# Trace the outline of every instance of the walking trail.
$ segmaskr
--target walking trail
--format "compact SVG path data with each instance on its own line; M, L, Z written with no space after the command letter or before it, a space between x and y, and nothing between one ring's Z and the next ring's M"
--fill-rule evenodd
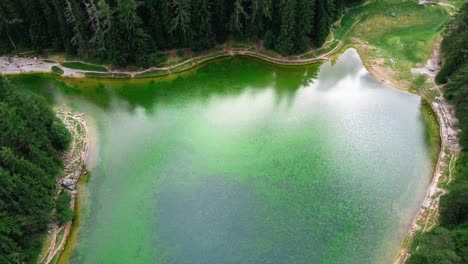
M256 51L248 50L250 49L233 49L227 48L223 50L210 53L194 57L173 65L164 67L153 67L140 71L110 70L107 66L108 72L101 72L81 70L67 68L56 62L34 58L15 57L0 56L0 73L8 75L8 74L31 73L48 73L52 72L51 68L54 66L60 67L64 72L61 76L70 77L85 77L86 73L111 74L126 74L133 78L137 75L147 72L156 71L167 71L169 74L173 70L182 66L207 59L216 58L221 55L232 56L244 56L253 57L273 63L284 64L289 64L293 65L298 64L306 64L321 61L328 60L330 56L339 51L342 47L342 42L333 49L321 55L306 59L300 59L301 56L283 57L276 57Z

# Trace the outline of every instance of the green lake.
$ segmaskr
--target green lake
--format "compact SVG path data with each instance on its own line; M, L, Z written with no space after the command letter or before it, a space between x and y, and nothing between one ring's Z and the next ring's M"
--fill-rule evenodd
M264 263L392 263L419 207L431 179L433 146L428 141L428 131L423 114L422 100L419 96L389 88L372 78L363 66L355 50L348 50L336 62L300 67L280 67L245 58L236 58L217 61L180 75L157 79L134 80L58 79L48 75L24 75L11 78L18 86L44 95L56 105L85 113L93 129L93 143L88 162L91 177L84 188L83 207L78 239L69 263L91 264L98 263L212 264L233 263L259 264Z

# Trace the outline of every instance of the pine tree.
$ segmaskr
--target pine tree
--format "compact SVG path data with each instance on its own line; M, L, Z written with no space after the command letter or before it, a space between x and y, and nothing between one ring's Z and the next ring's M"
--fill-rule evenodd
M232 13L230 17L229 26L230 30L235 33L242 33L242 29L244 28L245 21L248 17L248 15L244 8L243 4L245 0L235 0L234 2L233 9Z
M314 44L316 47L320 47L325 41L327 37L329 32L330 22L331 19L329 13L327 12L326 5L326 1L328 0L317 0L316 4L316 8L315 25L312 36L312 40Z
M76 47L79 53L83 51L87 47L85 31L85 25L83 13L80 12L79 5L73 0L64 0L65 5L64 14L67 22L72 30L72 37L70 41L72 45Z
M191 27L191 5L190 0L172 0L173 15L174 14L169 32L173 34L180 34L182 37L182 41L185 42L190 39L193 34Z
M9 0L0 0L0 52L9 52L25 48L40 51L46 47L86 56L100 56L120 65L134 63L149 65L157 61L158 49L169 49L190 47L195 50L209 49L216 42L224 42L229 35L253 39L268 37L267 46L274 46L276 50L284 54L298 53L307 50L311 42L318 47L324 43L330 30L331 25L341 14L345 4L362 0L137 0ZM137 62L137 58L145 62ZM272 36L277 38L271 41Z
M135 63L138 57L144 54L149 41L149 37L143 30L141 26L142 24L141 20L136 11L136 4L135 0L118 0L116 9L113 17L109 40L110 46L109 55L110 53L110 58L115 64L124 65Z
M171 13L170 2L166 0L147 0L145 5L147 12L146 24L148 25L148 32L152 38L157 48L169 48L174 45L174 43L169 33L169 29L171 25L172 21Z
M213 47L214 42L214 38L212 30L211 21L211 15L210 8L208 0L193 0L193 9L194 15L191 17L194 17L192 27L194 31L194 37L191 42L191 48L197 51Z
M230 18L227 8L226 0L214 0L212 4L212 10L216 10L212 14L212 27L215 37L217 41L221 42L225 40L228 34L227 28L226 25L228 24L229 16Z
M112 13L109 6L105 0L98 0L96 5L93 0L89 0L89 2L85 2L85 5L88 16L88 23L92 31L92 34L89 42L96 47L99 53L104 53L106 49L106 37L111 27L111 23Z
M296 15L297 26L296 27L295 46L294 50L297 52L305 52L309 48L310 44L310 40L309 36L312 31L313 24L314 18L314 8L315 0L298 0Z
M284 0L281 10L281 21L280 34L277 41L276 48L277 51L282 54L291 54L294 50L294 43L296 20L296 0Z
M263 33L264 33L266 25L271 19L273 6L272 5L272 0L252 0L251 7L251 14L249 18L249 29L250 35L254 36L258 36Z

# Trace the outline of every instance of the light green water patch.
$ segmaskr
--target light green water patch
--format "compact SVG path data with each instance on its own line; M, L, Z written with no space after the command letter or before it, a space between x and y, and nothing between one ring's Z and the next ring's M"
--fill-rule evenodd
M248 59L237 58L215 62L188 74L161 79L128 81L88 79L70 80L31 75L14 77L13 81L20 87L44 94L51 102L84 112L96 122L99 147L90 155L96 159L91 170L92 176L86 186L86 197L76 247L70 259L71 263L359 263L388 263L393 260L420 205L431 177L431 145L423 116L421 99L416 95L384 87L367 73L354 50L348 50L334 65L282 68Z

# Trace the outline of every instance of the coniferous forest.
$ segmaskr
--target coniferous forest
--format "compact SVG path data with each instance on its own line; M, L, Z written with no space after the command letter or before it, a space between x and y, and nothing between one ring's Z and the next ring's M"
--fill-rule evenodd
M437 83L445 84L445 97L456 107L456 114L459 121L459 126L462 131L459 135L461 145L464 149L457 160L455 170L455 179L448 187L448 193L440 198L440 225L430 232L421 234L416 240L413 252L409 263L414 264L464 263L468 263L468 154L467 150L468 146L468 54L466 48L468 41L468 2L461 9L459 13L447 28L444 37L441 47L445 59L440 72L436 77Z
M56 181L63 169L62 161L59 155L60 151L66 149L71 139L69 132L42 97L19 91L6 79L0 75L0 263L34 263L43 242L41 238L51 220L51 213L55 205L53 196L56 191Z
M285 55L303 52L312 46L319 47L325 42L333 22L340 18L346 4L361 0L141 0L52 0L48 1L30 0L0 0L0 53L12 52L24 48L40 51L51 49L84 56L98 57L114 64L123 66L131 64L146 67L152 65L161 50L176 48L191 48L194 52L211 48L217 43L222 43L231 37L252 40L265 39L265 46Z

